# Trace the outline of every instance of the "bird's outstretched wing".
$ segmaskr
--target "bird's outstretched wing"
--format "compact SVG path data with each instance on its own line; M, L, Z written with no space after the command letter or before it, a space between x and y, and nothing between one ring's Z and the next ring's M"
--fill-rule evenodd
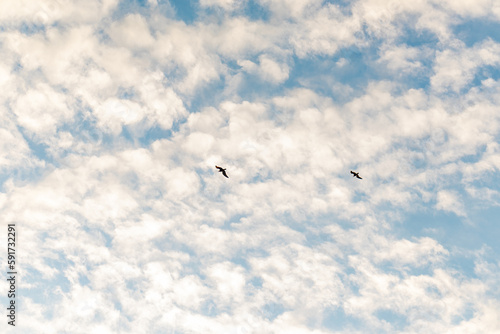
M227 178L229 178L227 175L225 171L226 169L223 168L216 165L215 167L220 171L218 172L222 172L223 175Z
M354 178L355 177L359 179L363 179L359 176L359 172L356 172L350 171L351 175L352 173Z

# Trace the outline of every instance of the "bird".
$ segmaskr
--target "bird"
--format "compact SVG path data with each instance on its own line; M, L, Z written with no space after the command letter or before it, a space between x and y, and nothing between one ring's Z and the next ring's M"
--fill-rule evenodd
M227 174L226 173L226 169L218 166L217 165L215 166L218 170L219 168L219 172L223 172L221 173L227 178L229 178Z
M357 177L359 179L363 179L358 175L360 174L352 171L349 172L354 175L353 176L353 177Z

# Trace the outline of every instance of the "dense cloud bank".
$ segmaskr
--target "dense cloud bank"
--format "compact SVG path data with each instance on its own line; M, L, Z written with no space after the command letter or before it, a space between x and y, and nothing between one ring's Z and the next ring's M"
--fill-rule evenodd
M496 1L418 1L226 0L174 1L61 0L25 1L4 0L0 4L0 218L2 225L15 222L18 230L19 318L16 327L24 332L71 333L500 333L500 278L498 237L500 146L500 8ZM227 168L229 180L217 173L216 164ZM349 170L359 171L363 179L352 179ZM0 283L1 292L9 290L5 280ZM0 260L6 264L6 253L0 253Z

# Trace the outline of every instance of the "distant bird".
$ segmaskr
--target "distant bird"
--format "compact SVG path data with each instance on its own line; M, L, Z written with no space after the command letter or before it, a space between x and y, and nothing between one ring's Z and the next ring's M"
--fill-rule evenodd
M218 166L214 166L218 169L220 170L218 171L223 173L222 174L227 178L229 178L227 174L226 173L226 169Z
M357 177L359 179L363 179L358 175L360 174L352 171L349 172L354 175L353 176L353 177Z

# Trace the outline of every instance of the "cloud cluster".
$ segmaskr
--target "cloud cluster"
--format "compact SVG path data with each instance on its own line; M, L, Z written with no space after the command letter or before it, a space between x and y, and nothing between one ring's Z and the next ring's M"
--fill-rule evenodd
M498 248L480 235L499 232L473 219L485 209L495 214L500 202L496 174L500 167L499 130L499 41L485 33L474 43L466 42L454 27L479 19L498 24L499 14L495 1L459 2L414 1L407 3L362 0L342 5L318 0L200 1L186 9L180 3L48 0L35 3L0 3L0 89L0 221L19 226L20 299L23 304L18 326L29 333L43 328L44 333L357 333L416 333L499 332ZM217 175L214 165L226 166L230 179ZM192 22L180 19L182 10L191 10ZM352 179L348 170L359 171L364 180Z

